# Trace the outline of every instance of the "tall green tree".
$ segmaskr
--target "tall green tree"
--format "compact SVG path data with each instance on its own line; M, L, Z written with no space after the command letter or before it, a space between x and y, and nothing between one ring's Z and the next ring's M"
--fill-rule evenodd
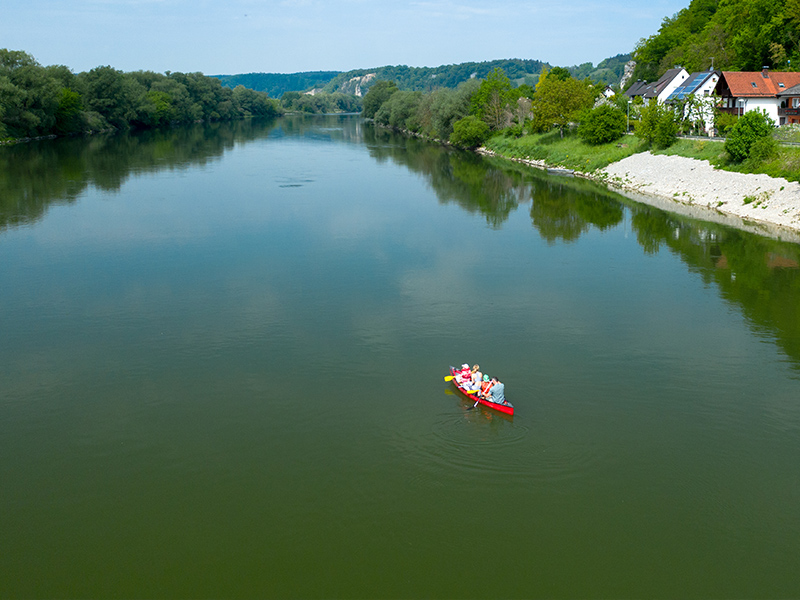
M501 68L496 68L481 82L480 86L472 96L470 103L470 113L484 120L491 130L498 130L508 126L513 118L513 113L510 106L516 99L510 80Z
M543 131L558 127L562 137L565 129L569 123L577 121L582 112L592 107L597 92L587 80L579 81L571 77L564 80L545 72L536 87L532 103L533 119L532 127L536 130Z
M389 99L392 95L398 91L397 85L392 81L381 80L372 85L363 99L363 104L362 113L365 118L374 118L381 105Z

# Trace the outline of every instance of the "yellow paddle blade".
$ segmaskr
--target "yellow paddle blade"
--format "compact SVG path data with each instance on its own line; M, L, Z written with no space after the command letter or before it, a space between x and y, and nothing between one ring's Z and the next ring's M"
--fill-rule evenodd
M445 382L448 382L454 379L454 376L450 375L451 376L445 376L444 379Z
M465 393L468 394L475 394L479 391L477 390L465 390Z

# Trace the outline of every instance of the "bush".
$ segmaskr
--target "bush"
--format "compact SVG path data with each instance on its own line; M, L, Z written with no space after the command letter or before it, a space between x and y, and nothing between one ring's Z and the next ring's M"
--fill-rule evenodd
M611 142L618 139L624 135L626 130L626 114L617 108L605 104L584 112L578 130L579 137L591 145L597 145Z
M725 136L735 124L737 122L738 116L734 114L718 112L715 116L715 128L717 129L717 133L721 136Z
M771 137L774 129L774 122L766 113L759 110L753 110L742 115L731 129L725 143L725 148L734 161L740 162L748 158L754 145L762 138ZM763 152L769 142L763 142L759 152Z
M678 126L674 112L669 108L658 103L653 99L641 109L640 121L636 126L636 136L643 140L650 146L662 149L667 148L673 144L677 138Z
M778 146L776 141L771 135L767 135L756 140L750 148L749 160L755 163L761 163L766 162L776 157L778 153Z
M479 146L488 139L490 132L489 126L481 119L473 115L470 115L456 121L453 125L453 132L450 137L450 142L457 146L468 148L474 148Z

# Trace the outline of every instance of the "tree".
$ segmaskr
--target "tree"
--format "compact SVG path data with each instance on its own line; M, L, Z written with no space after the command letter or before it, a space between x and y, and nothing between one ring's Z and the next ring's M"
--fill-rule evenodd
M753 110L747 112L739 118L728 134L725 144L725 148L734 161L743 161L750 156L753 148L761 139L771 137L775 124L765 111ZM763 156L765 150L759 150Z
M606 104L602 104L596 108L586 111L582 116L578 130L578 135L589 144L597 145L611 142L623 136L626 130L626 114L617 108Z
M490 136L490 130L486 122L474 115L469 115L453 123L453 132L450 137L450 142L454 145L466 148L475 148L481 145Z
M369 90L364 97L363 102L362 115L366 118L374 118L381 105L389 99L391 95L398 91L397 85L392 81L381 80L376 82Z
M533 129L541 131L545 131L557 126L563 138L564 129L571 122L577 119L582 111L591 108L595 97L595 92L588 81L579 81L571 77L563 81L549 72L544 73L537 84L532 103L533 119Z
M421 101L422 93L411 91L398 91L390 96L388 100L384 102L375 115L375 121L381 124L390 126L399 129L406 129L412 131L419 131L419 120L416 113Z
M654 98L641 108L640 119L636 126L636 136L646 142L649 146L659 148L667 148L677 139L678 125L674 113L670 108L658 103Z
M470 102L470 113L483 119L493 131L508 126L514 114L509 108L510 103L516 101L516 96L513 92L511 82L502 69L496 67L481 83L479 88L472 96Z

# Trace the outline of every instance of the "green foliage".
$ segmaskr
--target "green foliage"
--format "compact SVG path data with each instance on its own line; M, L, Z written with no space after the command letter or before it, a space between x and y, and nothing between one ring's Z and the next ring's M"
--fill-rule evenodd
M563 80L557 75L553 76L552 71L542 75L534 93L532 108L533 113L532 130L537 131L546 131L554 127L558 128L563 137L564 129L571 121L576 121L581 113L591 107L594 101L596 92L588 81L579 81L571 77Z
M754 146L761 138L771 137L774 127L774 123L765 112L758 110L753 110L742 115L731 129L725 143L725 148L733 160L741 162L749 157ZM762 153L769 151L768 145L762 144L762 148L758 151Z
M398 91L397 85L392 81L377 81L370 89L364 97L363 102L362 114L366 118L374 118L383 103L387 101L391 95Z
M670 108L658 103L655 99L651 99L640 111L640 119L636 126L636 136L643 140L649 147L666 148L672 145L677 140L678 124L674 112Z
M352 80L368 74L375 74L374 82L385 80L394 81L399 89L405 90L429 92L443 88L455 88L471 79L485 79L496 69L502 70L511 81L522 81L528 76L536 76L548 65L536 60L508 59L483 62L472 62L432 67L387 66L371 69L359 69L339 74L324 87L325 91L339 91L352 92ZM361 87L368 87L375 83L363 82Z
M329 94L324 92L318 92L314 94L301 94L298 92L285 92L282 97L280 102L282 107L286 110L314 114L325 114L347 112L359 112L361 108L361 100L354 96L340 93Z
M549 76L554 78L560 81L565 81L572 76L569 69L557 66L552 68L549 72Z
M618 54L618 55L602 60L595 68L591 62L584 63L580 65L569 67L570 74L578 80L589 79L603 84L614 85L618 85L624 73L625 66L631 59L631 54Z
M605 144L617 140L625 134L626 128L626 114L617 108L604 104L587 111L582 115L577 134L586 142L593 145Z
M474 115L469 115L453 123L453 132L450 137L450 142L454 145L466 148L474 148L482 145L485 140L489 138L490 133L490 129L485 121Z
M738 119L738 115L725 112L717 111L715 115L714 125L719 135L726 136L730 130L735 124Z
M282 97L289 91L302 91L323 88L335 77L342 72L336 71L316 71L312 72L301 72L288 74L280 73L253 73L230 75L218 75L214 76L225 87L233 89L239 85L258 91L264 92L273 98Z
M756 140L750 148L749 159L750 160L757 164L769 161L777 156L778 145L776 141L771 135L767 135Z
M375 115L375 121L381 124L390 126L399 129L413 131L419 131L420 127L420 122L417 112L422 96L421 92L403 91L397 91L389 97L387 101L383 103Z
M97 130L106 128L155 127L172 123L239 118L243 116L268 116L280 113L280 106L261 92L238 92L222 87L217 79L206 77L199 73L173 73L161 74L148 71L125 73L109 66L103 66L76 75L63 65L43 67L25 52L0 49L0 135L16 138Z
M640 41L634 53L637 66L632 79L654 80L676 64L682 64L689 72L709 69L713 57L715 69L749 71L760 70L764 64L780 70L800 63L800 0L692 0L689 6L670 18L665 18L658 33Z
M519 96L513 92L510 80L501 69L496 68L481 82L480 86L472 96L470 103L470 113L484 120L492 131L501 129L509 125L513 117L509 106Z
M453 123L468 115L472 96L480 85L477 80L472 79L460 85L456 90L448 89L439 89L423 97L420 107L421 114L420 121L425 134L437 139L448 140L453 132Z
M567 168L588 172L600 169L645 149L643 145L630 136L622 142L614 142L598 145L587 144L577 135L571 133L561 137L557 130L542 134L528 134L519 138L507 136L495 135L484 143L487 148L507 157L540 160L552 165L560 165Z

